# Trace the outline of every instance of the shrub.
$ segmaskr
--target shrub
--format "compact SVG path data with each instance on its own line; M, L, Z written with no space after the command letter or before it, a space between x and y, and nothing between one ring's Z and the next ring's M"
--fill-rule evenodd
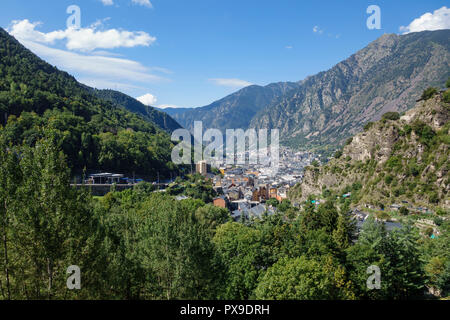
M407 136L408 135L411 133L412 129L413 128L409 125L407 124L403 127L403 130Z
M444 220L440 217L435 217L433 221L437 226L441 226Z
M450 88L450 78L448 78L448 80L446 82L446 87L449 88Z
M342 150L337 150L334 155L334 158L339 159L342 155L343 154Z
M398 169L402 167L402 161L400 156L391 156L387 161L385 165L386 167L391 169L392 170L398 171Z
M406 216L404 215L408 215L409 211L405 206L402 206L399 210L399 212L400 214Z
M443 94L443 98L444 102L450 103L450 89L446 90Z
M429 201L432 203L437 203L439 202L439 198L437 192L433 191L429 194Z
M409 173L413 176L415 177L419 175L420 171L420 169L418 165L414 162L409 164Z
M373 122L369 122L365 124L363 128L364 130L365 131L369 130L374 124Z
M356 182L352 184L352 190L355 191L362 189L362 184L360 182Z
M384 180L387 185L390 185L393 179L393 176L391 175L387 175Z
M428 87L430 88L425 89L423 93L422 94L421 99L423 100L427 100L434 96L437 92L437 89L433 87Z
M347 145L351 144L351 143L353 139L353 137L351 137L347 139L345 145Z
M412 125L412 129L419 137L420 141L426 144L431 141L431 140L435 135L435 133L432 128L423 122L419 120L416 120Z
M322 197L325 198L327 198L331 196L331 191L328 189L324 189L322 193Z
M398 112L388 112L384 114L383 113L382 119L385 120L396 120L400 119L400 116Z
M433 228L431 227L427 227L424 232L425 234L426 235L430 237L433 233Z

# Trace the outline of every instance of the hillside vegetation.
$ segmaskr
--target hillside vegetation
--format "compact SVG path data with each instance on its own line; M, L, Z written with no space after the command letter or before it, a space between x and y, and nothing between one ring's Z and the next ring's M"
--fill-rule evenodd
M449 192L450 188L450 149L449 121L450 117L450 88L444 92L439 93L435 89L430 95L428 90L424 92L423 100L419 101L415 108L408 111L402 116L395 112L386 113L379 121L366 124L363 132L347 140L347 144L343 149L336 152L335 157L326 164L316 168L310 167L306 169L303 181L292 190L290 195L293 200L304 200L313 195L319 196L331 193L338 195L352 191L351 198L354 204L370 204L377 207L403 201L425 206L450 208Z
M130 173L134 172L156 178L158 171L163 177L179 170L170 162L171 137L151 120L151 116L145 116L131 112L111 102L99 98L91 93L91 90L80 84L71 76L49 65L24 47L4 30L0 28L0 114L1 134L6 136L9 143L15 145L26 144L32 146L41 138L49 134L56 137L55 142L60 145L66 155L69 166L77 171L98 169Z

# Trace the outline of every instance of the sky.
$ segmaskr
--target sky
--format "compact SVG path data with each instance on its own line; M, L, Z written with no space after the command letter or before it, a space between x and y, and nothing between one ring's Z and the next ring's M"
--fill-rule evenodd
M160 107L198 107L207 105L250 84L264 85L281 81L298 81L334 66L385 33L401 34L426 30L450 29L450 7L447 1L433 0L422 1L389 0L385 1L373 0L320 1L298 0L230 0L226 1L208 0L37 0L2 1L0 13L0 26L16 37L21 43L46 61L75 76L78 81L97 88L119 90L149 105ZM379 19L375 20L377 11L366 11L372 4L379 8ZM79 20L73 6L78 6L80 14ZM376 28L369 28L367 19Z

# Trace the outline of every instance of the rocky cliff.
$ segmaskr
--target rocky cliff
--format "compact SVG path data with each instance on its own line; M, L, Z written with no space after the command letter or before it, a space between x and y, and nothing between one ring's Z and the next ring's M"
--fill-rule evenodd
M349 139L346 146L340 151L326 164L320 167L307 167L303 182L295 187L289 195L293 201L306 200L308 196L334 192L339 195L345 192L351 192L353 203L366 203L374 205L397 203L402 200L418 204L450 208L449 192L450 188L450 153L449 148L450 142L449 127L450 111L449 90L445 93L437 93L427 100L418 102L415 108L408 111L401 116L395 113L389 113L377 122L367 124L362 132Z

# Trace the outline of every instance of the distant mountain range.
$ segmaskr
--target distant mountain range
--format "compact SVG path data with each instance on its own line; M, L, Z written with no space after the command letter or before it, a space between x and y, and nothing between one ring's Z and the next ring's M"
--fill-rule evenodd
M234 128L248 128L253 117L260 111L274 103L276 99L285 95L291 90L300 86L296 83L288 82L281 82L268 85L264 87L255 85L248 86L230 95L207 106L196 108L169 108L160 110L169 114L185 128L191 130L193 129L194 121L203 121L204 128L217 128L223 131Z
M103 90L95 89L87 87L95 96L104 100L112 102L119 106L123 107L128 110L134 113L141 115L149 121L154 123L164 130L170 133L182 126L169 115L153 107L144 105L139 101L123 93L117 91L111 90Z
M229 128L279 128L282 142L297 148L335 146L342 143L344 139L360 131L363 125L369 121L376 120L387 111L405 111L413 107L416 100L427 86L440 86L450 75L450 30L416 32L404 35L386 34L351 56L328 70L295 83L282 82L264 86L249 86L207 106L193 109L163 109L185 128L192 129L194 120L202 120L205 128L218 128L222 130Z

